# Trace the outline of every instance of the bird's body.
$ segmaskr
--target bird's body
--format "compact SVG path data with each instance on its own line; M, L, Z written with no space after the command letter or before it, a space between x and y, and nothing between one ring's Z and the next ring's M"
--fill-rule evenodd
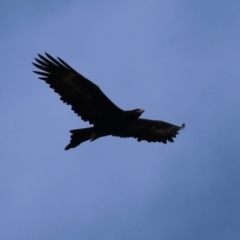
M46 53L46 57L39 55L39 59L35 58L37 63L32 63L38 68L43 71L33 71L41 76L40 79L43 80L61 96L61 100L67 104L72 106L72 110L84 121L88 121L93 127L82 129L71 130L71 142L66 146L65 150L76 147L83 142L88 140L92 141L100 137L109 135L121 137L131 137L135 138L139 141L145 140L149 142L161 142L165 143L168 141L173 142L173 139L184 126L184 124L180 127L161 121L142 119L138 117L145 111L141 109L136 109L128 111L124 111L114 104L101 90L98 86L77 72L61 59L56 60L53 57Z

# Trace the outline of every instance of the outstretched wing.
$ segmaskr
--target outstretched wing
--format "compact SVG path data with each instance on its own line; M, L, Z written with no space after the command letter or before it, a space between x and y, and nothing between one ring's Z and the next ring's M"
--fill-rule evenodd
M179 131L185 127L185 123L180 127L166 122L160 121L151 120L139 118L130 125L120 131L115 132L111 135L125 138L130 137L136 138L139 141L146 140L144 141L153 142L161 142L165 144L166 144L168 140L169 142L173 142L173 138L175 138Z
M72 110L85 121L89 121L91 124L95 124L96 122L101 121L107 116L112 115L117 115L122 113L124 111L119 108L103 93L99 87L87 79L77 72L61 59L59 57L56 61L53 57L46 53L46 57L39 54L39 58L35 58L36 62L32 64L43 71L33 71L41 76L38 78L48 83L51 88L61 96L61 100L67 104L72 106Z

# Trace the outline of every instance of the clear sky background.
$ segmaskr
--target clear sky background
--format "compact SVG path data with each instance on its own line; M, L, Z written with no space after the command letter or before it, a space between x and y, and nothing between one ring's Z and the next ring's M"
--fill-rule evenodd
M0 64L1 68L0 95L1 120L0 183L0 239L7 240L25 239L78 240L133 240L176 240L240 240L240 150L239 145L240 123L240 1L177 0L81 1L19 1L13 0L0 2ZM94 82L120 107L126 110L137 108L145 108L144 118L157 119L180 125L185 122L186 126L173 143L164 144L143 142L139 143L135 140L106 137L93 142L87 142L72 150L64 151L64 147L69 143L70 135L69 130L89 126L72 112L69 106L63 104L54 92L32 72L34 57L45 52L63 59L75 69Z

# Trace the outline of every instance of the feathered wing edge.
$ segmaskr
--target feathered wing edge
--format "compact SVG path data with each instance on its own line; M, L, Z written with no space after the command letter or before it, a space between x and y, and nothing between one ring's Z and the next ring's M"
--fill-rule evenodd
M32 71L39 75L39 79L44 80L54 91L60 95L60 99L65 103L72 106L72 110L85 121L89 121L92 125L99 121L106 116L110 114L120 114L124 111L114 104L102 91L98 86L77 72L65 62L60 58L55 59L55 58L45 52L46 56L38 54L38 58L35 58L36 63L33 63L33 65L42 71Z
M112 134L113 136L117 136L122 138L126 138L131 137L135 138L139 141L143 141L144 140L148 142L161 142L165 144L168 142L174 142L174 139L179 132L180 130L184 129L185 125L186 124L182 124L182 126L177 126L163 121L159 121L144 119L139 118L135 121L128 127L125 129L120 130L122 131L117 131Z

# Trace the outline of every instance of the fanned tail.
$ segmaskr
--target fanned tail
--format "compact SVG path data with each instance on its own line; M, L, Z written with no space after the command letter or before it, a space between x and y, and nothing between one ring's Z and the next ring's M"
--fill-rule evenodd
M83 142L90 140L94 140L95 136L96 137L94 133L94 128L90 127L92 128L76 129L69 131L72 133L70 142L65 148L65 150L70 150L68 149L74 148L81 144Z

